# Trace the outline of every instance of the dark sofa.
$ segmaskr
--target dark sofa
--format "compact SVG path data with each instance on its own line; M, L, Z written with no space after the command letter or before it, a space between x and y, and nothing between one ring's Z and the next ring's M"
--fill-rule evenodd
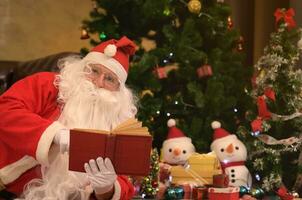
M26 76L37 72L46 71L58 71L57 63L59 59L70 55L80 55L79 53L71 52L63 52L59 53L40 58L34 60L24 61L18 62L20 61L0 61L0 94L1 94L9 88L12 84Z

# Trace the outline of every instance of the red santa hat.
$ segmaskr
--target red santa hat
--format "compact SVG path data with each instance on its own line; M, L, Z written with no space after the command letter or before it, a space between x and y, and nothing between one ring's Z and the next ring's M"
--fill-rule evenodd
M98 63L103 65L112 71L118 76L119 80L124 84L127 78L129 65L129 56L133 55L135 53L136 49L136 45L129 39L125 36L122 37L122 38L118 40L112 39L101 43L92 49L83 59L89 62L91 62Z
M181 130L176 127L176 123L175 119L169 119L167 123L167 124L169 128L168 134L166 139L164 143L171 142L182 141L186 141L191 142L191 140L190 138L185 136L185 135Z
M237 139L236 135L232 134L231 134L227 131L225 129L221 128L221 123L217 121L213 121L211 124L211 125L214 130L213 137L213 141L211 145L211 146L212 151L217 145L218 142L219 144L219 141L225 140L223 141L228 140Z

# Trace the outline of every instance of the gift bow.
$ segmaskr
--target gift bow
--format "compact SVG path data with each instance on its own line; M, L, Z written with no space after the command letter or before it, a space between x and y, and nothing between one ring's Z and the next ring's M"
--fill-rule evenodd
M285 23L286 23L288 28L291 28L296 26L296 22L294 21L293 17L295 14L295 12L293 8L291 8L286 11L283 10L279 8L275 11L274 15L275 17L276 24L280 21L278 20L284 19Z
M280 186L282 187L278 188L277 192L276 192L281 199L284 200L292 200L294 199L293 195L290 194L285 186Z
M265 89L264 94L264 95L258 97L257 100L258 112L258 116L251 124L251 125L253 132L260 131L261 133L262 129L262 124L263 120L272 118L271 117L271 114L267 107L265 100L267 98L273 100L271 101L275 101L275 93L273 89L269 87Z

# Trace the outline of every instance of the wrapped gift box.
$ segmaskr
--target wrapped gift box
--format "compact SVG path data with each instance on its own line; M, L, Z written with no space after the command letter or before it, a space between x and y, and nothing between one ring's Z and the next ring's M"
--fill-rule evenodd
M229 181L229 176L225 174L215 174L217 175L213 175L213 187L224 188L228 187Z
M172 184L176 184L181 185L185 184L204 185L209 185L213 184L213 175L220 174L222 173L220 163L215 153L211 152L212 153L204 154L200 154L196 153L190 156L190 158L189 158L186 166L173 166L171 169L171 180Z
M207 194L208 188L204 187L194 187L193 190L192 194L192 198L189 198L195 200L200 200L207 199Z
M211 187L209 188L208 189L208 199L211 200L239 200L239 187L235 187L221 188L215 188Z

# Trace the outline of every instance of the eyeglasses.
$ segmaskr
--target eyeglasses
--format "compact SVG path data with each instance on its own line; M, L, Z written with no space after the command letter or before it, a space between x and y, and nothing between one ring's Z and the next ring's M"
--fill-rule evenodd
M86 66L86 70L88 73L87 77L93 81L98 87L99 85L95 82L98 82L100 78L102 78L103 86L105 89L112 90L116 90L119 88L120 84L120 83L117 77L112 71L105 67L99 64L89 64Z

